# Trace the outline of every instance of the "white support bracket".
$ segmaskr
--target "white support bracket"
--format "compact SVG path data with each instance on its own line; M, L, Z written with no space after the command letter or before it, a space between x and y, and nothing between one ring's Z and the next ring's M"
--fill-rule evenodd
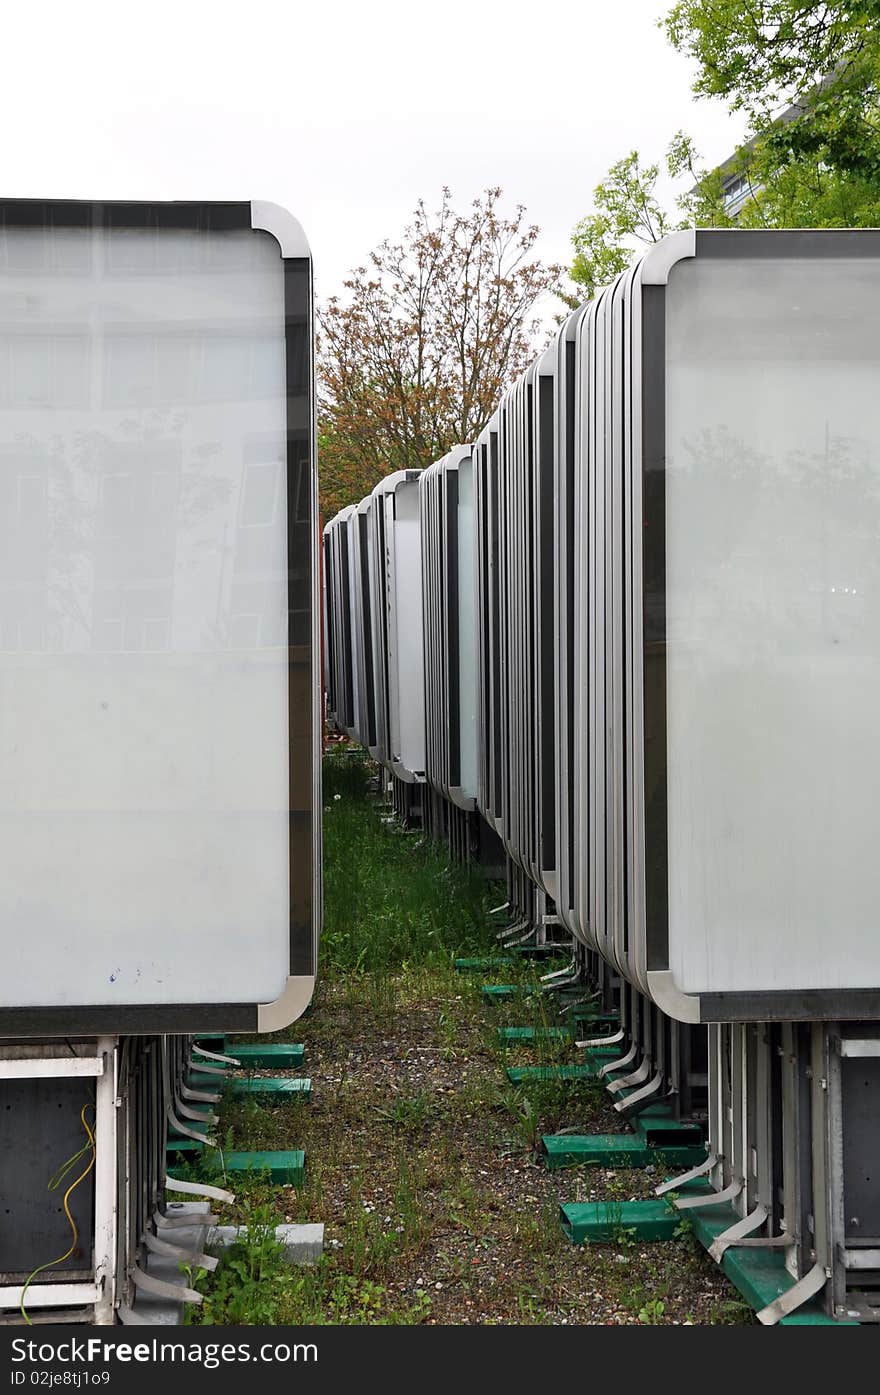
M578 1049L599 1049L616 1044L624 1040L625 1034L624 1030L620 1029L614 1034L588 1039L576 1041L574 1046Z
M759 1203L753 1211L742 1217L716 1237L709 1248L709 1254L716 1262L720 1263L726 1250L732 1245L743 1238L750 1235L764 1224L767 1218L767 1208Z
M722 1155L710 1153L705 1161L672 1179L666 1181L655 1187L655 1196L662 1196L673 1191L677 1191L680 1187L709 1173L721 1160Z
M241 1064L240 1060L229 1055L212 1052L194 1043L192 1050L193 1053L210 1061L228 1064L238 1068Z
M134 1284L138 1289L157 1297L169 1299L173 1301L199 1304L203 1303L203 1296L195 1290L184 1285L162 1280L147 1274L136 1265L131 1268L131 1277Z
M641 1086L647 1079L650 1071L651 1063L649 1057L645 1056L634 1072L624 1076L616 1076L606 1087L610 1094L618 1094L621 1090Z
M554 970L540 976L540 983L549 985L560 979L567 979L573 976L577 976L579 972L577 964L573 961L562 969Z
M816 1263L799 1281L756 1314L758 1321L764 1325L775 1325L821 1291L828 1279L823 1264Z
M166 1117L176 1134L191 1139L209 1147L216 1147L216 1138L205 1133L200 1132L191 1128L180 1120L170 1105L166 1109Z
M149 1252L180 1261L194 1263L212 1273L218 1266L218 1259L186 1245L179 1245L163 1239L147 1230L143 1236L143 1243Z
M736 1179L726 1188L719 1192L701 1193L676 1198L673 1203L677 1210L702 1209L707 1209L724 1204L738 1196L743 1189L744 1184L742 1179Z
M601 1067L598 1073L598 1078L603 1078L611 1073L630 1066L634 1062L638 1052L638 1044L634 1043L626 1055L616 1060L607 1063Z
M616 1113L623 1114L629 1113L644 1100L659 1092L664 1081L663 1071L658 1070L652 1079L624 1099L615 1102L613 1106Z
M192 1182L176 1179L166 1173L165 1188L167 1192L189 1195L205 1200L214 1200L229 1204L233 1203L235 1199L235 1194L227 1190L199 1182Z
M177 1214L167 1214L155 1209L152 1215L152 1220L158 1231L162 1232L184 1228L192 1228L194 1224L209 1226L216 1224L220 1217L212 1212L200 1213L195 1219L191 1213Z

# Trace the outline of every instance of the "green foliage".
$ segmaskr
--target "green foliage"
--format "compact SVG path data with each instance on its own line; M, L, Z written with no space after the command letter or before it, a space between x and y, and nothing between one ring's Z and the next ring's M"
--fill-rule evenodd
M768 131L783 108L796 106L793 118L774 137L779 153L791 149L792 158L821 153L830 168L876 178L878 171L878 78L880 74L880 3L876 0L828 0L824 3L806 3L802 0L762 0L746 5L739 0L678 0L663 22L670 43L698 65L694 89L697 95L726 98L733 109L746 111L753 132Z
M740 0L679 0L662 23L672 44L698 65L694 90L699 96L721 98L748 116L747 140L721 170L702 169L690 138L680 131L668 146L664 164L670 177L689 181L669 211L656 196L660 165L643 165L635 150L616 163L594 192L594 210L574 229L572 277L591 295L627 267L636 251L678 227L875 227L880 220L880 0L831 0L824 4L806 4L801 0L761 0L745 6ZM722 198L724 178L741 177L746 181L746 197L732 218Z
M533 1096L521 1088L508 1085L497 1089L497 1105L509 1115L513 1125L516 1143L524 1152L535 1152L541 1136L540 1116L538 1106Z
M681 1193L673 1191L664 1194L663 1199L668 1209L679 1217L673 1233L675 1239L684 1240L690 1237L694 1232L693 1222L686 1213L678 1211L676 1203ZM661 1171L666 1170L661 1166Z
M638 1315L639 1321L644 1324L655 1325L661 1323L666 1310L666 1304L662 1299L653 1298L646 1301L640 1309Z
M595 211L577 224L572 237L575 253L571 274L573 281L585 287L588 298L627 268L633 251L626 240L634 238L643 243L653 242L666 235L675 226L658 201L655 190L660 171L657 164L642 167L638 151L632 151L612 166L606 177L594 190Z
M603 1203L604 1211L604 1219L608 1228L610 1242L621 1249L633 1249L637 1242L637 1228L624 1225L622 1204L618 1199L611 1197Z
M229 1247L213 1279L206 1285L206 1272L200 1269L190 1280L208 1289L198 1314L198 1321L205 1324L262 1325L277 1322L278 1290L288 1274L283 1247L276 1238L274 1219L269 1205L261 1205L252 1209L248 1218L246 1233Z
M324 756L322 767L322 782L324 805L335 799L349 798L361 801L366 799L371 779L375 773L375 768L361 749L341 745Z
M390 1106L377 1109L377 1113L389 1123L396 1131L407 1134L415 1134L422 1130L430 1118L433 1108L433 1102L430 1093L423 1089L409 1093L398 1094Z
M876 226L880 200L880 0L831 0L822 4L806 4L801 0L764 0L745 6L737 0L679 0L665 19L666 32L673 45L697 64L696 94L723 98L747 115L749 141L737 154L735 168L748 176L754 192L737 221L742 226Z
M350 1264L353 1272L344 1272L334 1260L326 1257L313 1267L292 1266L275 1234L276 1217L268 1203L253 1204L248 1210L245 1233L224 1253L216 1273L184 1266L189 1283L205 1295L202 1306L187 1308L187 1325L406 1325L425 1321L430 1314L431 1303L425 1291L417 1290L412 1301L401 1301L377 1275L384 1272L409 1239L405 1230L378 1233L375 1220L357 1201L359 1217L352 1227ZM398 1205L406 1211L406 1197L397 1196Z

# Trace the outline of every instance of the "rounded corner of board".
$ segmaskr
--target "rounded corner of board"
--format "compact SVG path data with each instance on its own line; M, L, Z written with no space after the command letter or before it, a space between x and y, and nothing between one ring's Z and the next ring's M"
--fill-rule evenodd
M273 1032L288 1026L298 1019L310 1004L313 995L316 979L314 974L288 977L284 990L273 1003L257 1006L257 1032L262 1033Z
M647 975L649 992L653 1001L664 1013L678 1021L689 1024L701 1024L701 1001L699 995L692 995L681 990L674 978L672 971L668 970L649 971Z
M302 226L297 218L286 208L273 202L255 200L250 203L252 230L268 232L279 245L282 259L301 259L310 257L310 250L308 241Z

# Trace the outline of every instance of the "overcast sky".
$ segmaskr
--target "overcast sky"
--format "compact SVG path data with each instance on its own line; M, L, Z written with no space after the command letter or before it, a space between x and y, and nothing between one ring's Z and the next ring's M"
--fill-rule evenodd
M583 0L570 6L541 0L489 4L482 0L379 0L355 4L348 0L211 0L154 0L136 7L122 0L48 1L4 8L2 118L2 193L14 197L269 199L284 204L298 215L311 241L320 296L340 290L344 276L383 237L397 235L419 195L432 205L446 183L462 205L487 185L501 185L510 204L522 202L543 233L539 250L549 260L570 261L570 229L589 207L591 191L611 162L634 147L657 159L677 128L690 130L707 160L716 163L734 149L742 127L720 104L693 101L689 65L674 52L654 22L669 6L662 0Z

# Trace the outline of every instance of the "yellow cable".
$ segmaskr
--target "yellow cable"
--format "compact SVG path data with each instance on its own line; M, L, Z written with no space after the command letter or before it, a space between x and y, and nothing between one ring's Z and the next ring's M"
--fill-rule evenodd
M73 1239L69 1249L62 1255L39 1266L28 1276L22 1289L20 1304L20 1310L25 1323L29 1326L33 1325L25 1308L25 1297L29 1287L38 1274L65 1261L73 1255L78 1242L78 1229L69 1207L69 1199L75 1189L89 1174L95 1165L96 1153L95 1133L85 1118L86 1110L92 1106L88 1103L82 1107L80 1118L88 1140L84 1146L61 1166L48 1183L48 1189L53 1192L87 1151L91 1152L89 1163L85 1169L68 1188L63 1197L63 1208L72 1232Z

